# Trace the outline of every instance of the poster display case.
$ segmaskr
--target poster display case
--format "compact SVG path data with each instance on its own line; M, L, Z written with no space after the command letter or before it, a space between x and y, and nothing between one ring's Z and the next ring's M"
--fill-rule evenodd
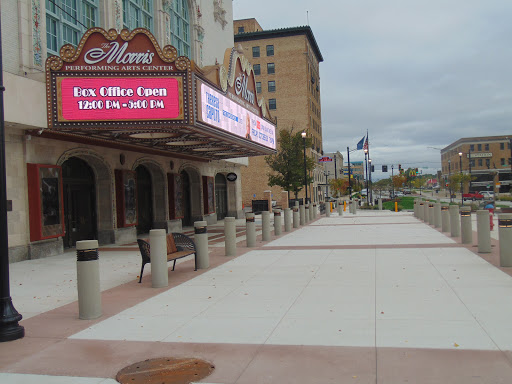
M64 222L63 196L62 185L62 170L60 166L28 163L27 168L28 189L29 201L30 229L30 242L36 241L64 236L65 229Z
M137 185L136 172L128 170L115 170L116 190L116 198L117 224L118 228L135 226L138 224L137 207Z
M184 196L183 179L180 174L172 173L167 173L168 189L169 213L169 217L171 220L175 220L184 218Z
M215 212L215 193L214 178L209 176L203 176L203 191L204 213L206 214L210 214Z

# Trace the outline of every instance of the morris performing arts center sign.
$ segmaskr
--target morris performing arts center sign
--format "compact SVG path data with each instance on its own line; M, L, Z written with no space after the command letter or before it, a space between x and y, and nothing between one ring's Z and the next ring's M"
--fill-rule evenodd
M66 45L61 48L59 57L54 56L47 58L46 69L48 128L38 133L44 137L153 154L205 161L237 157L254 156L273 153L276 147L275 138L276 130L263 100L257 100L252 65L234 50L226 51L224 65L199 69L187 57L178 57L174 46L159 47L153 35L144 29L116 31L93 28L85 33L78 46Z

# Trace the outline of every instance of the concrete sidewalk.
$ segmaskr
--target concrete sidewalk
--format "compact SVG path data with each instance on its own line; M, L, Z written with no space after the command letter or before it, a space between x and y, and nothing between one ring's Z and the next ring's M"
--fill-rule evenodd
M155 357L198 357L211 362L216 367L212 374L200 382L210 383L512 383L512 277L479 256L475 246L465 246L407 213L383 211L358 211L357 215L324 217L269 242L258 241L256 248L245 249L243 221L239 222L238 253L236 257L224 257L221 232L211 228L210 269L193 272L193 260L186 260L169 273L169 288L151 289L150 268L145 272L142 285L136 282L140 266L140 256L135 245L102 248L100 256L103 315L99 320L79 320L76 298L76 260L73 252L51 258L11 264L11 291L15 307L25 317L26 338L0 345L0 383L115 383L114 377L120 369L136 362Z

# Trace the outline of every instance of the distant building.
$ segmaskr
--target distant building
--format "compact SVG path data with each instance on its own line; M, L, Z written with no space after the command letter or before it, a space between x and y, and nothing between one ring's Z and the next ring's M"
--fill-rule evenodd
M235 46L241 46L244 54L251 62L256 76L256 88L258 96L263 98L268 103L271 114L276 120L278 129L291 129L295 132L306 131L313 141L312 147L307 149L307 155L317 160L323 155L320 90L320 77L319 64L324 61L310 26L264 30L255 19L234 20L234 36ZM281 199L282 189L276 186L272 187L268 186L268 176L270 169L262 156L249 158L249 166L242 169L242 198L245 205L250 205L252 199L261 199L265 190L271 190L275 201ZM308 188L308 197L314 201L323 199L319 184L324 182L323 167L320 163L313 173L314 181ZM304 198L304 190L298 196Z
M441 150L442 176L446 184L450 175L460 172L469 173L476 178L466 189L473 191L490 190L499 193L511 192L512 177L511 168L511 150L512 134L505 136L488 136L480 137L462 138L449 145ZM462 169L460 165L462 162Z

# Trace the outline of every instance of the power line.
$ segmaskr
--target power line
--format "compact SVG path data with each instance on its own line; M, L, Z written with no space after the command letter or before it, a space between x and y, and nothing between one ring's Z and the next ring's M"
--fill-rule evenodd
M75 17L60 6L58 5L57 4L55 0L47 0L61 10L64 13L73 19L79 24L87 30L89 28L83 24Z

